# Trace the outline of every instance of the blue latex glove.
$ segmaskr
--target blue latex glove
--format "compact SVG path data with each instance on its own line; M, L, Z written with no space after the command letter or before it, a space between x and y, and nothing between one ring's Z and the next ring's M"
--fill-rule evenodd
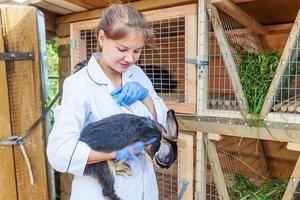
M124 160L128 160L137 158L137 157L142 151L146 143L145 142L141 142L139 141L129 146L117 151L115 161Z
M124 86L116 89L112 92L112 95L118 95L119 98L117 99L119 104L121 105L122 102L127 105L129 106L138 100L144 100L148 95L148 90L139 83L137 82L127 82Z
M146 144L150 144L156 142L158 140L156 139L158 138L154 137L152 138L148 141L147 142Z

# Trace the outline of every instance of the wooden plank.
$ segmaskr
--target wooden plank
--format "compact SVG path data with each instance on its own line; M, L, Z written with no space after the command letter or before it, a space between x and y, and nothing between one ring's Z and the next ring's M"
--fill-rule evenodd
M61 37L59 38L58 39L58 43L59 47L61 45L68 45L66 44L70 45L70 37Z
M43 10L44 16L45 18L46 30L54 32L56 32L56 25L55 23L56 17L51 13Z
M185 200L189 200L193 199L193 190L194 186L193 182L194 178L194 172L193 168L194 164L194 155L193 144L194 146L193 139L193 135L186 134L182 132L179 135L179 145L178 143L179 148L178 163L179 163L178 168L178 179L179 183L178 188L180 191L181 187L181 182L184 181L188 183L187 188L184 194L182 199Z
M212 5L213 4L218 8L241 23L247 27L255 33L259 35L265 35L267 34L267 30L258 22L252 17L245 12L229 0L211 0Z
M213 23L212 23L214 30L215 35L224 60L227 71L231 80L231 82L235 91L236 96L239 102L240 102L241 112L244 118L248 117L247 116L248 110L248 104L243 92L242 87L239 76L237 70L235 62L228 43L225 36L224 31L222 27L220 18L217 9L210 3L208 3L207 6L208 9L211 9L211 12L209 12L209 15Z
M208 38L207 21L207 13L206 9L205 0L201 0L200 2L199 0L198 11L198 24L199 22L198 29L198 58L202 61L209 61L209 56L208 58L209 50ZM201 115L203 111L207 109L208 102L208 91L209 89L208 84L208 80L209 72L209 66L202 66L202 70L201 68L200 70L198 66L197 77L198 81L197 82L197 115Z
M34 52L35 57L33 61L29 60L11 62L8 68L8 80L10 87L10 109L12 128L12 134L19 136L23 134L35 121L41 115L43 102L41 102L41 79L40 58L39 39L38 34L37 9L33 7L21 6L1 6L3 24L2 31L6 35L7 47L7 51L26 52L30 51ZM16 181L18 200L27 199L48 199L48 194L46 160L44 152L44 137L42 124L41 124L33 130L28 137L24 146L27 152L33 172L35 185L30 184L28 169L23 156L18 145L14 149Z
M177 117L180 129L180 130L187 131L205 132L210 133L208 132L219 134L231 136L250 138L256 138L264 140L278 141L285 142L291 142L300 144L300 128L293 128L286 129L282 126L278 128L269 127L267 130L265 127L249 127L249 125L231 123L233 124L225 123L210 122L205 119L198 118L191 116L186 116L178 115ZM229 123L231 119L228 119Z
M294 151L299 151L300 153L300 144L297 144L289 142L288 144L287 142L287 149Z
M60 24L57 24L57 31L56 31L58 36L61 37L69 37L70 35L70 24L68 23L64 23Z
M296 190L299 183L300 177L300 155L299 157L296 164L294 168L294 170L291 176L286 190L283 197L284 200L286 199L286 200L290 199L294 199L293 197L295 190ZM299 192L298 190L297 192Z
M79 6L85 8L89 10L97 8L101 8L106 7L110 4L107 3L111 2L109 3L113 3L117 2L115 0L105 1L99 0L95 1L85 0L64 0L66 1Z
M64 15L71 14L73 11L67 8L58 6L54 4L52 4L46 1L40 1L34 4L34 5L38 7L40 7L46 9L55 13L60 13L58 14Z
M225 180L221 165L218 155L215 143L215 141L212 141L206 138L205 137L207 145L208 155L209 158L212 163L212 170L214 179L214 183L215 183L220 197L225 200L229 200L229 193L228 193Z
M16 182L14 161L13 150L12 146L0 146L1 169L0 172L0 199L14 200L17 199ZM6 68L5 61L0 60L0 115L0 140L6 140L12 135L11 130L10 111L9 98L7 81ZM4 45L2 31L0 31L0 52L4 52ZM2 19L2 13L0 9L0 20ZM0 27L2 27L2 20L0 22Z
M129 4L138 10L143 11L169 7L192 3L196 3L198 1L194 0L167 0L163 1L159 0L145 0L141 1L137 1ZM68 23L92 19L97 19L101 17L105 10L105 8L100 8L102 9L98 9L90 11L73 14L67 15L60 17L57 18L57 24L64 23Z
M272 101L275 97L277 89L281 81L281 78L284 74L288 65L288 60L292 53L291 49L294 47L297 40L297 35L300 31L300 27L298 23L300 20L300 9L296 18L295 23L290 33L288 41L287 41L283 52L279 62L278 66L271 84L267 94L260 114L263 119L271 109Z
M205 199L207 191L206 192L207 178L207 150L206 150L204 138L206 133L197 132L196 139L196 178L195 199Z

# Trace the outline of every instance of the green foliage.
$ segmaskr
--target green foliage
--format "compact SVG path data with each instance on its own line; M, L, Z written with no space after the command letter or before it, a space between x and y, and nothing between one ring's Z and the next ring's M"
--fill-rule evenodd
M48 76L48 97L46 101L46 105L49 105L50 103L57 93L59 88L59 83L58 64L58 57L57 50L58 46L56 41L48 40L47 41L46 45L47 51L47 56ZM56 103L52 108L50 112L50 115L51 125L53 124L54 120L53 110L56 104L57 106L58 102L56 102Z
M259 115L263 105L267 93L271 83L277 67L280 59L280 54L277 52L265 53L259 54L244 52L239 55L241 62L240 66L238 67L238 71L245 96L248 102L249 108L249 113L255 115Z
M251 182L245 177L242 174L238 173L234 176L233 184L231 188L230 189L230 194L231 200L281 200L283 196L286 189L288 183L288 179L273 179L258 186Z

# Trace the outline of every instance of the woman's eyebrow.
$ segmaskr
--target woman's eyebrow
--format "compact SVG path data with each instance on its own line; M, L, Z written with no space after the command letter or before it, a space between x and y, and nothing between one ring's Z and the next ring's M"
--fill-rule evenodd
M116 44L124 48L129 49L129 47L128 47L116 42ZM135 49L142 49L144 45L142 46Z

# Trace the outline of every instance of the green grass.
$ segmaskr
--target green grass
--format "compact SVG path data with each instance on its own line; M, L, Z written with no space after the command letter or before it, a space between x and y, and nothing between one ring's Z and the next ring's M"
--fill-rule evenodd
M250 181L240 173L237 173L234 177L232 186L230 189L230 199L233 200L281 200L283 196L286 189L288 183L288 179L273 179L260 185L256 185Z
M241 63L238 67L238 71L243 89L244 94L248 102L249 109L249 113L257 118L261 110L265 100L266 95L268 91L274 75L280 59L280 53L276 52L256 54L255 53L243 52L238 55L240 59Z

